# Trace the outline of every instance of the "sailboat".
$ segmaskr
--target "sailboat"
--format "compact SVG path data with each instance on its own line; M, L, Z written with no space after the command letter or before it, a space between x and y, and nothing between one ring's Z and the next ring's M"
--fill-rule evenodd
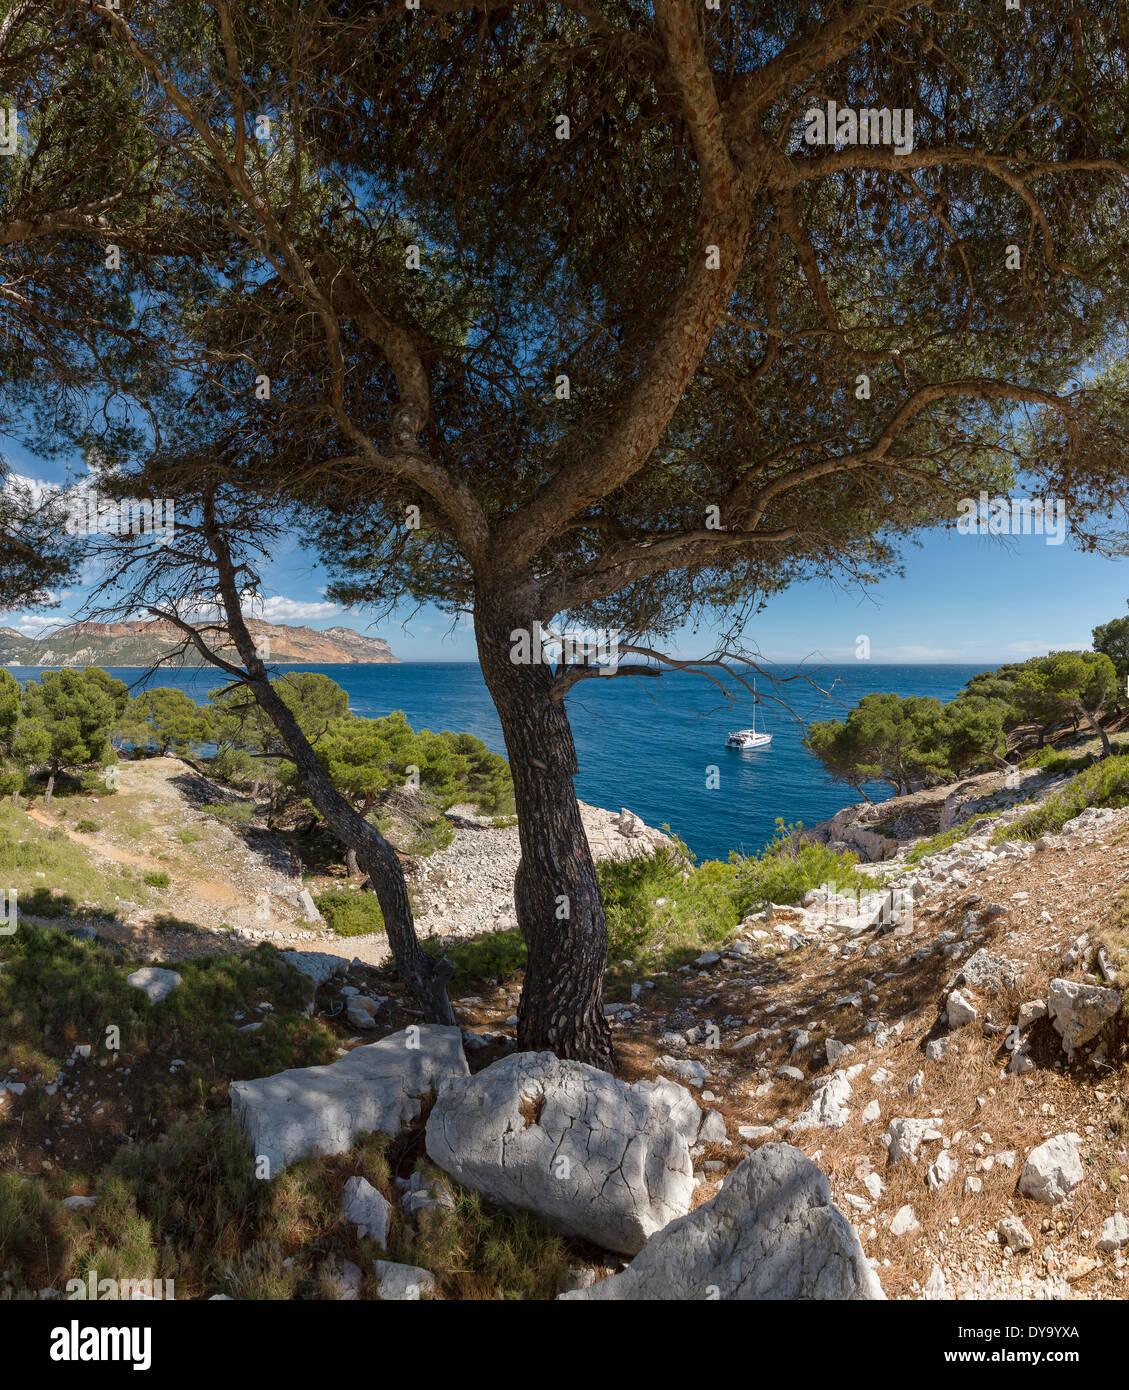
M751 727L746 729L730 732L726 742L728 747L740 749L746 749L762 747L771 743L773 735L763 732L757 731L755 724L756 688L754 683L754 698L753 723Z

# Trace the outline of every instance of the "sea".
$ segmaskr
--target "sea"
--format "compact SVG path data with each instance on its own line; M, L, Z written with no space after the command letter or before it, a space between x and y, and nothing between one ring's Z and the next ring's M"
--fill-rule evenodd
M759 852L774 835L777 821L811 826L860 799L853 788L832 782L818 761L801 744L807 722L842 717L865 694L876 692L950 700L983 665L888 665L861 661L849 666L771 666L756 676L756 727L773 735L769 746L740 751L726 748L727 732L752 725L754 718L752 693L740 690L733 704L706 677L676 671L655 678L595 678L583 682L566 698L580 764L575 789L583 801L616 811L627 807L652 827L670 827L700 860ZM351 712L369 718L401 710L413 727L473 733L499 754L506 751L498 719L477 663L406 662L383 665L340 664L273 668L321 671L348 691ZM224 680L211 668L165 668L150 676L137 668L107 668L139 694L146 686L175 686L201 702ZM18 680L36 679L43 667L6 667ZM866 786L871 800L884 800L894 793L883 783Z

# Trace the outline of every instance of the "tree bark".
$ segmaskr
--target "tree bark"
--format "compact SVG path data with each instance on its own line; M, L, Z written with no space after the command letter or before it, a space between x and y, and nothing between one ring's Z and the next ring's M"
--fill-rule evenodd
M51 805L55 780L55 774L52 770L49 775L44 797L44 803L45 807Z
M446 989L454 967L446 957L436 960L423 951L418 940L404 874L393 846L359 815L347 799L333 785L291 711L272 686L242 615L238 578L226 544L216 528L210 506L205 506L206 530L216 563L228 630L244 664L247 684L254 698L273 723L298 772L307 795L341 842L353 846L380 904L387 934L399 974L429 1023L456 1024Z
M347 873L350 878L355 878L359 875L361 871L356 851L352 846L346 846L346 867Z
M1087 719L1099 736L1102 747L1102 759L1112 756L1112 747L1107 732L1099 721L1101 706L1092 713L1083 706L1083 712Z
M515 906L528 957L518 1016L518 1046L524 1050L543 1050L610 1070L614 1060L610 1026L603 1013L602 989L607 950L606 920L594 864L572 785L577 768L575 748L565 707L551 700L552 669L542 664L515 665L511 660L511 631L535 632L535 619L515 615L480 594L476 606L476 635L482 670L502 724L514 787L521 856L515 879Z

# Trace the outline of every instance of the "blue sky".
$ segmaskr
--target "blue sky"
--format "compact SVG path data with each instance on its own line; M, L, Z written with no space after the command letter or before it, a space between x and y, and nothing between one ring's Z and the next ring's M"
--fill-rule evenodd
M993 537L934 530L904 548L905 578L890 578L865 591L822 583L800 584L772 601L746 630L746 641L767 659L786 662L814 656L830 662L855 661L857 638L867 636L873 662L950 662L996 664L1062 648L1087 649L1094 625L1125 614L1129 590L1129 560L1111 561L1035 535ZM296 541L278 548L263 573L264 616L274 622L307 624L318 629L341 625L387 639L400 659L428 661L475 660L473 635L465 624L452 629L451 618L431 608L395 616L374 625L372 615L343 609L325 600L326 574ZM73 617L81 606L83 589L64 592L59 608L0 614L0 623L34 636ZM3 452L15 473L47 481L63 481L64 467L35 459L8 441ZM713 644L711 631L681 633L676 648L685 655L703 654Z

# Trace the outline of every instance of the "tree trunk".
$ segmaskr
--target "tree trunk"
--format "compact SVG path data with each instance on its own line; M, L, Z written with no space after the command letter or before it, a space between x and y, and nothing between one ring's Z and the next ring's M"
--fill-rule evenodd
M360 866L368 876L381 907L388 939L400 974L428 1022L455 1024L445 985L454 971L448 959L435 960L423 951L417 938L406 882L394 849L372 826L365 822L332 784L289 709L274 690L264 672L260 678L252 672L251 691L276 728L296 766L306 792L337 837L354 848Z
M227 544L214 525L214 514L209 504L204 505L206 533L216 559L219 585L229 632L242 659L249 679L247 684L257 703L271 720L296 767L306 793L331 830L343 843L353 846L381 906L386 932L400 977L423 1012L425 1021L450 1025L456 1024L445 986L455 970L447 957L435 960L422 950L417 936L405 878L393 846L358 814L348 800L335 788L290 710L272 685L242 616L239 583Z
M356 851L352 846L346 846L346 868L348 876L352 878L358 877L361 871Z
M51 805L55 780L55 774L52 770L49 775L44 798L44 805L47 806Z
M1102 759L1110 757L1113 750L1107 732L1098 720L1101 712L1101 706L1092 713L1083 707L1083 713L1098 735L1102 746Z
M515 880L515 906L528 957L518 1016L518 1046L524 1050L545 1050L609 1070L614 1060L610 1027L603 1013L602 989L607 949L606 921L594 864L578 808L572 780L577 770L575 748L564 705L551 700L552 671L546 665L511 662L511 630L536 631L534 620L505 613L480 595L476 607L476 636L483 674L500 717L514 784L521 856Z

